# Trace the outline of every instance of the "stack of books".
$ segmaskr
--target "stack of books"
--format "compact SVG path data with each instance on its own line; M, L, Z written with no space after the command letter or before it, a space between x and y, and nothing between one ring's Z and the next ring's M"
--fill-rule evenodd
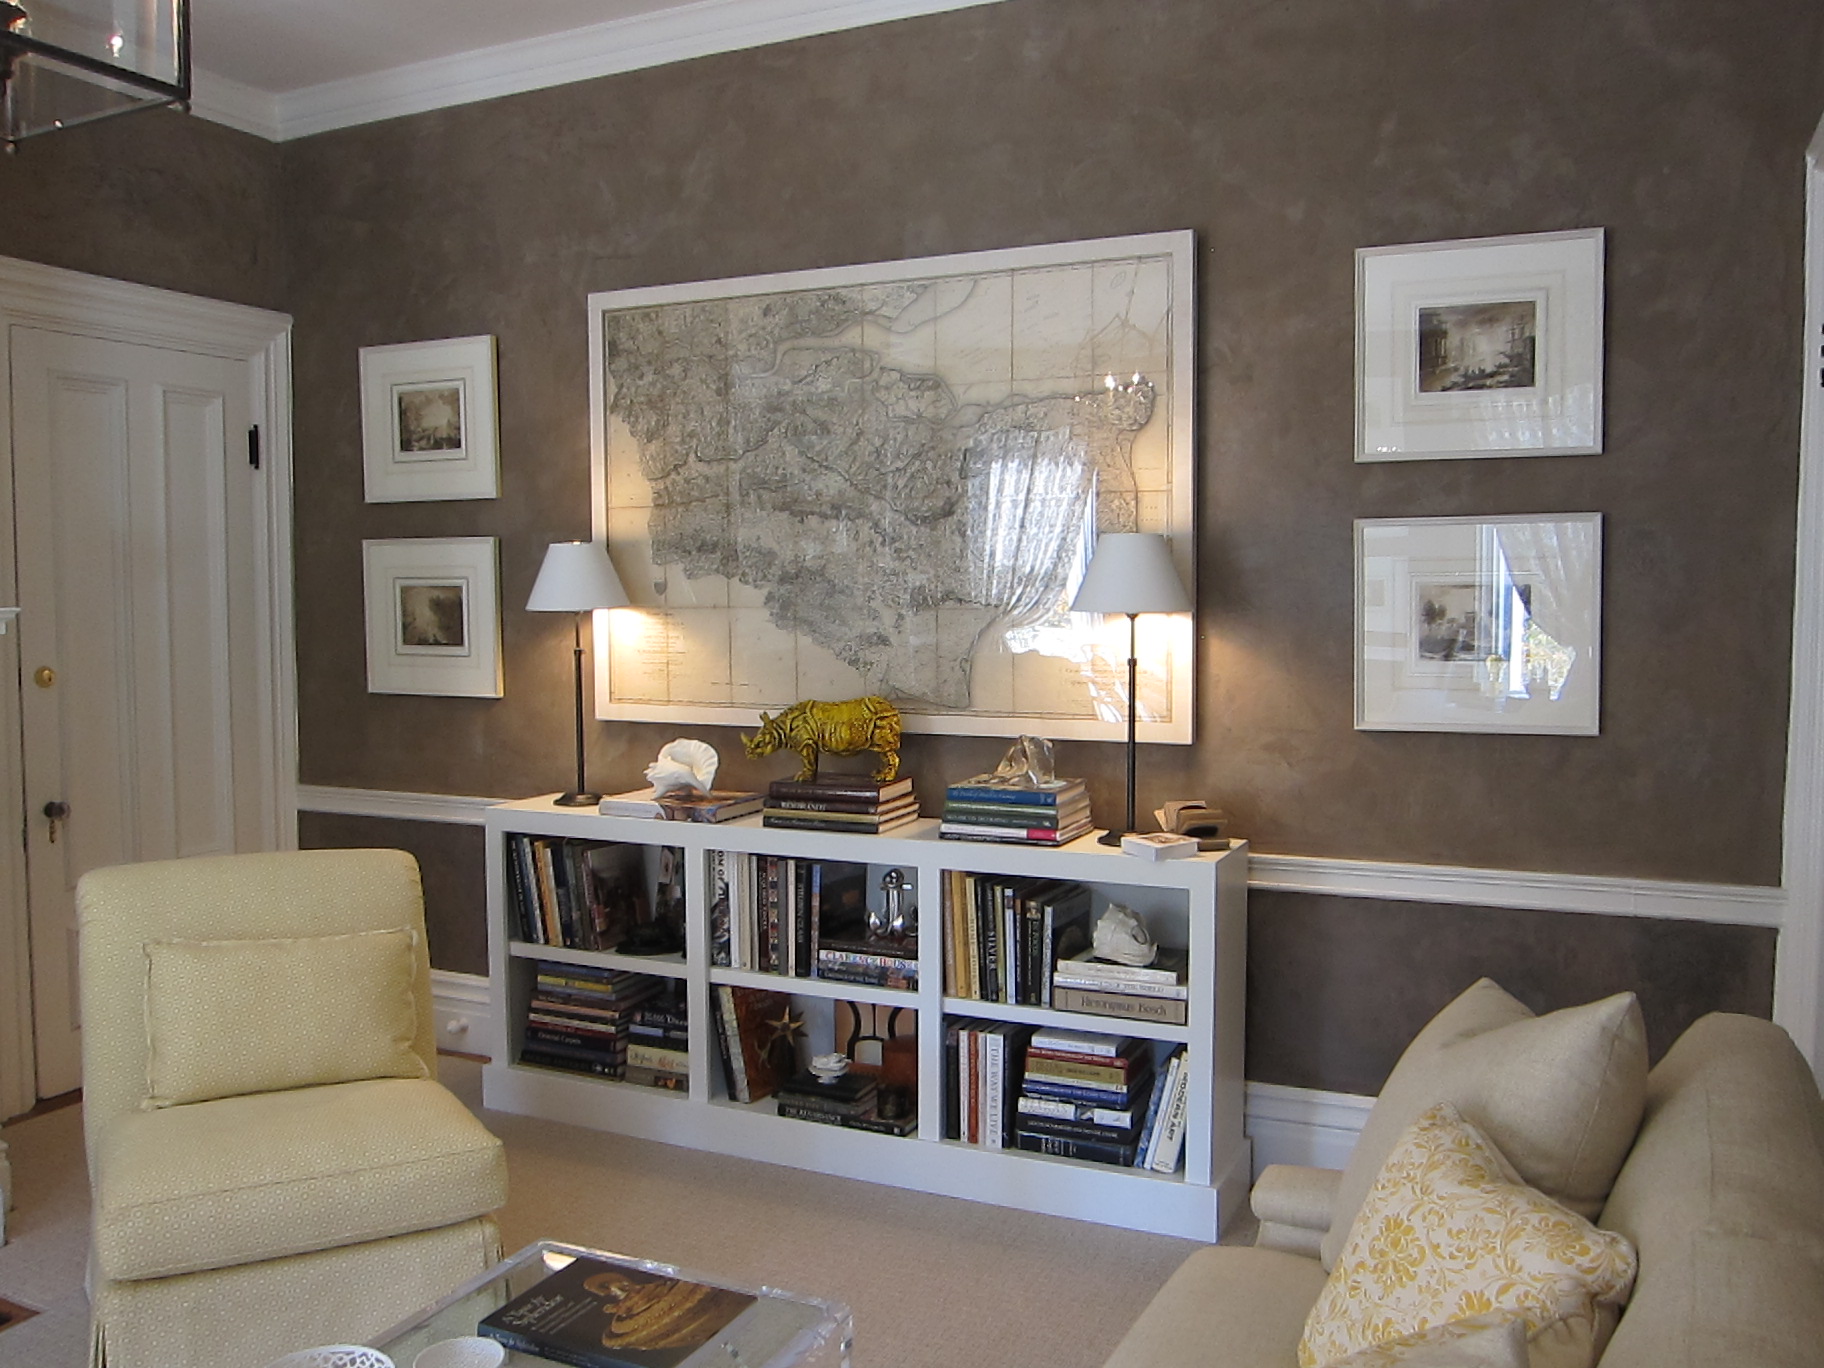
M634 1011L659 991L662 982L654 976L606 968L538 961L524 1025L520 1062L619 1079L625 1074Z
M1021 1150L1125 1167L1134 1166L1145 1127L1144 1109L1151 1094L1154 1074L1150 1041L1102 1033L1047 1029L1034 1033L1027 1047L1026 1065L1013 1126L1013 1144Z
M1057 780L1054 786L1036 787L977 780L948 787L940 829L942 838L1046 846L1059 846L1087 834L1093 829L1085 782L1081 779Z
M1153 1086L1141 1124L1141 1138L1132 1166L1164 1174L1174 1173L1181 1164L1188 1111L1189 1075L1183 1045L1175 1047L1165 1063L1156 1071Z
M624 1081L676 1091L688 1091L688 1019L682 980L667 980L665 990L633 1010L629 1029Z
M918 817L918 805L910 775L884 781L858 775L833 775L806 781L783 780L770 783L763 810L763 825L770 827L877 834L909 823Z
M870 1072L850 1071L827 1081L806 1070L776 1088L777 1114L782 1117L898 1135L910 1134L917 1126L914 1118L883 1119L877 1115L879 1090L877 1076Z
M1178 1025L1187 1024L1189 991L1187 985L1188 953L1182 948L1160 946L1151 966L1134 966L1098 959L1088 950L1058 961L1052 971L1051 1005L1060 1009Z

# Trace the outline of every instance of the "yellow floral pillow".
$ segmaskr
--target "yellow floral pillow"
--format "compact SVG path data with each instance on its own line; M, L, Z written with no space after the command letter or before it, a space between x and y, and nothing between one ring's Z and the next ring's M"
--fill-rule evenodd
M1636 1274L1636 1257L1628 1241L1593 1224L1525 1185L1488 1139L1446 1102L1427 1110L1396 1143L1355 1220L1337 1263L1307 1321L1298 1356L1301 1368L1328 1368L1364 1351L1465 1320L1486 1327L1504 1314L1525 1323L1533 1367L1593 1363Z

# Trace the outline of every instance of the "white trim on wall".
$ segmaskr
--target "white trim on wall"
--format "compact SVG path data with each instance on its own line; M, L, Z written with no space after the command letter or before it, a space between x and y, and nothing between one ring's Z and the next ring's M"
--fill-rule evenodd
M560 33L534 37L272 95L199 70L193 109L199 115L279 142L336 129L712 55L998 2L994 0L700 0L694 3Z
M1805 1052L1820 1080L1824 1082L1824 126L1822 122L1807 154L1804 340L1801 350L1801 418L1791 683L1783 843L1783 881L1793 908L1781 933L1775 983L1774 1016Z
M1295 856L1251 855L1249 888L1475 906L1520 908L1778 927L1787 901L1779 889L1405 864ZM298 787L298 809L329 814L481 825L485 809L498 799L313 786Z

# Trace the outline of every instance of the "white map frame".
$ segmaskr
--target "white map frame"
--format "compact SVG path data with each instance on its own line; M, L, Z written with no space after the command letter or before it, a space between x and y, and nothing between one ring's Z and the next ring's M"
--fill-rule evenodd
M1156 399L1150 418L1137 432L1129 466L1161 472L1156 489L1137 483L1135 526L1117 529L1167 533L1184 583L1194 589L1194 236L1182 231L596 293L589 296L593 536L608 543L635 609L596 614L595 711L598 718L703 725L754 726L760 714L808 697L836 698L863 692L846 664L808 637L765 623L752 629L765 600L755 587L716 575L687 579L647 555L649 506L617 497L622 488L642 488L637 441L611 409L616 382L607 369L607 315L803 292L922 288L938 281L1007 293L1006 402L1102 399L1104 385L1129 381L1131 367L1103 364L1140 332L1107 312L1120 271L1164 286L1152 354L1164 353L1144 376ZM970 710L901 701L905 730L916 733L997 736L1031 733L1058 739L1125 740L1127 621L1086 617L1069 627L1079 657L989 649L972 655ZM1194 719L1194 626L1192 614L1140 618L1142 679L1139 741L1190 744ZM674 667L691 648L693 622L715 628L699 639L714 650L716 662L737 660L750 629L775 637L749 657L767 662L791 653L788 667L801 682L816 674L799 662L829 660L832 683L770 693L738 666L726 670L725 699L651 702L633 697L642 681ZM1017 670L1049 689L1082 691L1067 708L1021 710ZM1070 388L1038 378L1043 366L1026 358L1065 350L1076 346ZM947 390L973 397L977 390L943 374ZM616 671L635 683L616 694ZM1000 354L985 345L979 353L1002 366ZM1068 298L1050 299L1047 285L1058 286ZM1014 342L1015 319L1026 331Z

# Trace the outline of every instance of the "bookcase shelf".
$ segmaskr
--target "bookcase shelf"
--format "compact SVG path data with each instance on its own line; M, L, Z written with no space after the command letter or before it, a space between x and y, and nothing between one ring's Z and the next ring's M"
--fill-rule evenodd
M1245 1198L1251 1158L1243 1127L1243 1039L1247 848L1163 862L1141 861L1086 838L1057 849L939 840L936 821L922 820L881 835L766 828L756 816L716 825L604 816L539 799L495 805L486 814L490 962L497 1033L507 1052L483 1068L484 1103L491 1108L928 1192L1196 1239L1213 1240ZM946 1139L945 1026L965 1020L1114 1033L1186 1048L1186 1122L1181 1166L1170 1174ZM1137 910L1159 941L1188 950L1186 1021L1180 1025L957 996L946 981L946 893L957 870L989 879L1067 880L1090 889L1093 918L1113 900ZM711 852L867 864L873 886L884 868L905 870L918 920L916 988L890 988L711 964ZM906 1137L779 1117L772 1098L743 1105L727 1095L715 1029L716 993L726 985L792 994L808 1017L828 1016L837 1001L913 1010L917 1024L916 1130ZM549 838L644 848L649 862L668 846L682 876L685 941L683 954L639 956L534 943L518 937L509 837ZM688 1085L674 1091L518 1061L530 995L539 962L657 976L680 984L688 1020Z

